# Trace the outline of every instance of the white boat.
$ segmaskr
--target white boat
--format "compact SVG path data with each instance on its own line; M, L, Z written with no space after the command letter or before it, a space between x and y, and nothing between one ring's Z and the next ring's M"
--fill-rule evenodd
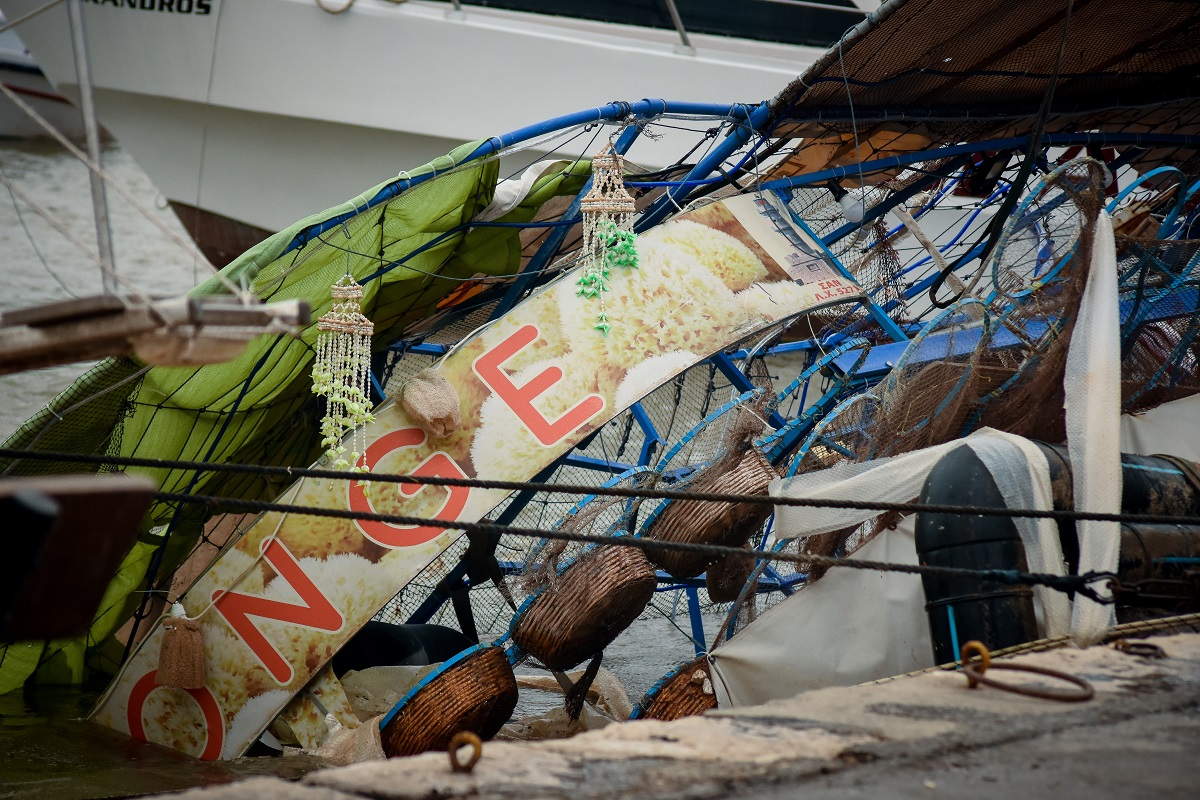
M862 19L863 11L846 0L751 0L733 5L712 0L679 0L680 15L694 30L671 23L675 0L642 0L632 3L527 1L478 4L421 1L321 0L323 6L347 7L343 13L326 13L316 0L88 0L82 4L98 117L151 177L213 262L221 265L270 232L355 195L388 172L419 166L460 143L609 101L659 97L683 101L757 102L770 98L824 51L822 46ZM22 24L20 33L57 89L68 97L78 96L66 9L60 5ZM36 9L44 0L4 0L11 17ZM649 142L633 156L654 165ZM702 32L706 29L744 33L741 37Z
M82 139L84 135L83 124L78 110L51 85L15 30L0 31L0 83L21 97L58 130L73 139ZM30 117L5 97L0 97L0 138L27 138L47 135L45 131ZM4 14L0 12L0 26L5 24Z

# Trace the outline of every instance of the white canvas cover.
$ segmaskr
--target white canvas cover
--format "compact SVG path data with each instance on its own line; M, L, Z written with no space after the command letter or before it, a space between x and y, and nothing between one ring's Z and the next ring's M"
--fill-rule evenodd
M1120 324L1115 241L1110 217L1102 211L1095 222L1088 279L1072 333L1064 375L1066 432L1072 467L1074 506L1077 511L1120 513L1122 482L1120 459ZM1115 572L1119 563L1120 523L1082 520L1076 523L1079 546L1079 572ZM1077 643L1084 646L1096 643L1115 621L1115 606L1100 604L1081 596L1074 601L1070 632ZM1097 584L1097 590L1104 594L1109 590Z
M758 703L821 687L861 683L933 665L933 653L920 577L912 574L834 568L818 581L779 604L712 653L719 703L727 707ZM867 497L884 502L907 502L918 496L931 470L946 454L963 445L973 448L1012 507L1049 509L1053 506L1048 466L1042 451L1025 438L985 428L963 439L877 461L851 464L772 482L772 496L851 499ZM789 538L837 530L875 518L877 512L845 509L776 506L776 536ZM1014 518L1031 571L1061 575L1066 571L1054 521L1048 519ZM894 531L886 530L853 555L857 559L916 565L913 517L909 516ZM1035 606L1041 635L1054 636L1069 632L1070 608L1065 594L1035 586Z
M1122 452L1143 455L1165 454L1200 463L1200 394L1189 397L1165 403L1142 414L1122 416L1120 426Z
M848 686L933 665L933 651L924 610L924 596L919 575L851 569L834 569L820 580L768 610L750 626L713 651L711 662L719 706L725 708L758 704L804 691L830 686ZM854 555L858 558L908 564L917 563L911 516L896 529L883 532Z
M824 686L843 685L899 674L932 662L922 586L916 576L835 568L819 581L775 607L712 654L719 702L731 706L765 701ZM1115 249L1111 221L1103 212L1096 222L1089 277L1073 333L1065 378L1067 428L1077 510L1120 512L1120 432L1133 436L1145 430L1143 446L1177 454L1181 446L1168 440L1172 429L1180 440L1199 439L1185 423L1200 407L1194 403L1164 410L1145 423L1119 422L1119 333ZM1047 463L1039 449L1023 438L986 429L960 440L873 462L842 464L827 470L771 482L771 496L907 502L918 496L931 469L950 451L966 443L982 459L1010 507L1050 509L1052 504ZM1071 608L1064 594L1035 586L1035 604L1043 637L1069 632L1081 646L1095 642L1112 623L1113 608L1080 597ZM875 512L844 509L776 506L776 535L784 539L838 530L874 518ZM1030 572L1065 573L1056 527L1051 520L1013 518L1023 542ZM1080 571L1115 571L1119 552L1119 526L1115 523L1079 522ZM858 552L861 559L917 563L909 520L900 530L885 532ZM924 650L919 656L913 648L924 636Z

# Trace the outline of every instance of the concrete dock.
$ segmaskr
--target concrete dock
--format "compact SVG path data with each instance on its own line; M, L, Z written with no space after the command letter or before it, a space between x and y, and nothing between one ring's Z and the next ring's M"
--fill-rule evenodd
M968 689L962 672L933 671L866 685L818 690L761 706L715 712L670 723L648 721L612 726L567 740L485 743L481 760L470 774L453 773L444 752L312 772L297 784L266 777L171 796L180 800L228 800L270 797L286 800L425 800L459 798L610 800L614 797L665 798L753 797L994 798L1200 798L1200 634L1179 634L1146 640L1161 648L1161 658L1136 655L1108 646L1033 653L1005 661L1051 668L1087 680L1095 689L1094 700L1068 703L1022 696L987 687ZM986 675L1000 681L1069 689L1070 685L1026 673L991 670Z

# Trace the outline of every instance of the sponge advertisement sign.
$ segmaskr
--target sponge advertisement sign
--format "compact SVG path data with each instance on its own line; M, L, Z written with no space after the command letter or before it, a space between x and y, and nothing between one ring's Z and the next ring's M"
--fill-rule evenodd
M602 299L578 292L578 266L462 342L437 366L459 397L462 425L438 438L423 430L393 401L382 405L365 431L366 451L359 463L378 473L526 481L626 408L695 363L768 326L822 306L861 299L861 288L840 273L823 248L772 199L746 195L711 204L657 227L637 239L639 267L613 271ZM207 687L187 690L158 686L155 681L162 626L138 647L89 718L114 729L206 759L238 757L346 641L462 533L432 525L397 525L378 521L333 519L272 512L261 515L201 576L181 599L190 617L198 617L204 639ZM283 493L280 503L477 522L509 494L501 490L367 482L302 479ZM600 301L611 327L605 334L593 327Z

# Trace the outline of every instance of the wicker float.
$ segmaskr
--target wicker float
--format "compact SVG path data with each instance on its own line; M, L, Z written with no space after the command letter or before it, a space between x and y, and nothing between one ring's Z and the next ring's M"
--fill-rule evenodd
M651 719L663 721L672 721L683 717L698 715L719 706L712 683L710 667L705 656L701 656L676 668L651 689L633 711L630 719Z
M517 702L518 690L514 673L503 647L481 645L469 649L448 660L409 691L380 722L382 747L388 757L409 756L432 750L445 750L451 738L460 731L470 731L485 739L493 737L510 718Z
M514 644L554 671L571 669L600 652L639 616L651 600L656 584L655 572L642 550L631 547L602 545L588 550L559 574L552 584L533 597L519 612L512 629Z
M655 540L738 547L745 543L770 515L773 507L765 503L737 503L685 500L668 503L648 528L647 535ZM687 488L694 491L731 494L766 495L768 484L779 475L759 450L750 447L733 468L710 480L700 479ZM717 559L712 556L674 551L653 551L649 554L653 562L676 578L690 578L698 576Z
M708 566L705 573L706 589L710 600L714 603L732 602L736 600L755 566L755 560L749 557L725 556ZM752 549L747 542L741 546L748 552Z

